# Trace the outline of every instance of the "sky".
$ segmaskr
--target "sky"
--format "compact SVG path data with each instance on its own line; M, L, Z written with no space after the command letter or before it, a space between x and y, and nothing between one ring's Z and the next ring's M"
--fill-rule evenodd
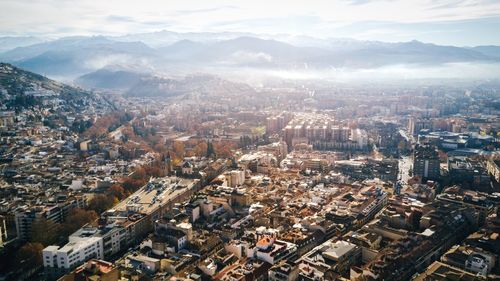
M180 1L164 0L32 0L25 1L13 0L0 0L0 36L46 36L54 38L75 35L118 35L153 32L163 30L179 32L248 32L264 34L279 34L304 35L321 38L347 38L396 42L415 40L444 45L466 46L487 45L500 45L500 0L332 0L328 1L310 0L301 1L261 0L184 0Z

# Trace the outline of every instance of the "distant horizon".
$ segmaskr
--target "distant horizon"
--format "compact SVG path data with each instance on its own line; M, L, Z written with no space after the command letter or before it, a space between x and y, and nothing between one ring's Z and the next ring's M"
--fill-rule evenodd
M96 0L71 1L53 0L44 0L25 2L7 0L0 2L0 37L45 37L53 39L71 36L122 36L130 34L159 32L165 30L180 33L210 33L233 32L274 35L285 34L293 36L308 36L321 39L330 38L346 38L365 41L398 42L418 41L440 45L467 47L483 45L500 45L500 38L498 28L500 24L500 2L492 0L468 1L439 0L435 1L409 0L348 0L326 1L313 0L306 3L299 1L231 1L227 0L211 1L170 1L146 0L141 2L109 0L104 2Z
M134 72L166 75L209 73L258 85L267 79L327 80L334 81L433 79L496 79L500 70L500 0L349 0L269 1L217 0L208 2L200 0L144 0L139 3L126 0L99 1L95 0L38 0L27 3L11 0L0 1L0 60L49 77L70 81L102 69L123 69Z
M291 38L307 38L320 40L343 41L373 42L388 43L400 43L419 42L425 44L430 44L442 46L447 46L465 48L483 46L500 46L500 41L496 44L483 44L463 45L443 44L427 41L417 39L397 40L361 39L350 37L340 37L328 36L322 37L303 34L271 33L256 33L250 32L228 31L212 32L214 31L190 31L182 32L166 29L156 31L118 34L83 34L61 35L47 35L39 34L29 35L7 34L0 34L0 39L5 38L30 38L43 40L40 43L69 38L86 38L101 37L109 39L124 37L159 33L166 32L185 35L190 34L233 34L237 36L228 39L221 39L220 41L225 40L229 40L242 37L252 37L267 40L272 40L287 43L293 45L295 44L286 41L281 38L273 38L273 36L287 36ZM178 41L188 40L186 41L202 42L202 40L197 41L193 39L182 39ZM142 42L138 40L137 42Z

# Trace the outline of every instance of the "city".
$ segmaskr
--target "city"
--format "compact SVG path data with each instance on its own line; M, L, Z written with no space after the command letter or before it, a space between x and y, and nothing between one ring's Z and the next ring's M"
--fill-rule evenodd
M144 33L136 35L147 43L130 42L118 37L65 38L40 42L16 40L15 46L0 48L0 87L0 280L121 281L130 280L313 281L418 280L500 280L500 79L500 72L492 73L497 79L459 79L369 80L345 82L314 78L306 79L267 77L254 84L223 72L263 71L260 64L238 65L208 62L208 53L198 50L194 55L189 48L207 48L221 56L239 44L265 49L270 44L285 56L293 53L297 60L289 64L279 61L280 67L296 67L303 58L313 68L313 62L304 58L314 47L301 47L300 55L271 40L249 37L217 38L217 32L203 35L215 41L201 47L186 39L162 47L154 47L155 51L166 50L179 61L162 55L161 62L171 62L177 77L164 69L155 73L132 72L130 65L118 70L107 67L96 70L64 65L80 50L88 50L84 60L96 59L88 54L120 50L141 60L143 44L169 39L171 34ZM190 59L198 60L208 68L195 68ZM74 79L51 72L58 67ZM427 52L427 48L417 45L415 53ZM191 33L177 33L178 37L195 35ZM499 61L490 51L488 59ZM52 48L50 55L39 52ZM196 70L184 75L187 68Z

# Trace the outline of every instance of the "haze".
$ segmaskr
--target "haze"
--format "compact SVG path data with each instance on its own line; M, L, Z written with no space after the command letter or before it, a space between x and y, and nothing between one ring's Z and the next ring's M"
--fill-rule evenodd
M0 0L0 281L148 280L195 281L356 281L500 280L500 21L500 0L141 0Z

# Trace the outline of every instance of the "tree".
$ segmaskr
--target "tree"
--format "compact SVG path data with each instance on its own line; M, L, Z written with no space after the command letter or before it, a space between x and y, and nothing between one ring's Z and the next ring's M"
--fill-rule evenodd
M202 141L203 142L199 142L194 149L194 152L196 156L201 157L206 155L207 153L208 146L206 142Z
M145 166L144 170L145 172L145 177L143 177L143 180L147 181L151 176L154 177L160 177L165 176L161 168L157 166Z
M252 144L253 142L251 138L249 136L245 135L240 137L240 142L239 146L244 148Z
M215 154L214 149L212 142L209 141L207 144L207 157L209 158L213 156Z
M166 154L168 150L167 149L166 145L163 143L158 143L154 145L153 150L161 154Z
M122 185L123 189L127 192L130 193L134 192L144 185L145 185L147 181L143 179L137 179L128 177L124 179Z
M100 214L107 210L113 206L114 198L113 196L108 196L101 194L97 194L99 195L95 195L89 202L88 205L88 209L94 211L98 214Z
M43 264L42 253L43 249L43 245L39 243L27 243L21 247L17 252L15 258L15 264L18 266L24 266L27 268L35 268Z
M127 197L127 194L124 189L120 184L113 184L108 190L109 194L110 194L119 200L121 200Z
M229 143L219 142L215 144L213 144L213 146L215 153L216 156L222 158L228 158L232 157L232 153L231 149L233 148L231 144Z
M88 137L95 138L101 137L107 135L109 132L114 130L132 119L132 117L129 113L119 112L114 112L109 114L104 115L101 117L84 132L84 136Z
M183 157L185 152L185 148L183 143L178 141L175 141L173 144L173 149L176 155L180 156L178 157Z
M62 232L64 236L68 236L77 230L84 225L93 221L97 220L98 216L94 210L86 210L78 208L70 210L65 220L65 222L62 226Z
M131 178L136 179L142 179L146 178L147 174L145 168L143 167L137 167L132 174Z
M32 223L31 232L32 236L30 241L39 243L45 246L51 245L57 243L58 241L61 225L43 217L42 218L38 218Z

